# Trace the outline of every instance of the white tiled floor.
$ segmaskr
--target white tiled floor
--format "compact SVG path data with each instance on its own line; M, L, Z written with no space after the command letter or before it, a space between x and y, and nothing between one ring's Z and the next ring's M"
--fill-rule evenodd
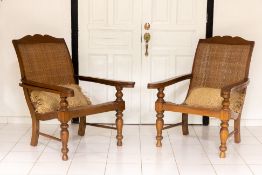
M60 143L40 136L38 146L34 147L30 146L31 127L25 124L0 124L0 175L5 175L14 174L21 175L25 174L36 175L40 174L47 175L51 174L56 175L119 175L205 175L233 175L231 174L246 175L253 174L258 175L262 175L262 127L242 127L242 142L236 145L231 137L228 143L227 158L221 160L218 156L219 138L219 127L211 126L190 126L188 136L183 136L181 132L181 127L174 128L164 131L163 147L159 148L155 147L155 128L152 124L148 126L124 125L124 138L122 147L117 147L115 138L116 132L112 130L102 129L104 128L87 127L85 136L81 137L77 135L78 125L70 125L69 157L69 161L62 161L60 153L61 145ZM41 125L41 130L55 136L59 136L59 125Z

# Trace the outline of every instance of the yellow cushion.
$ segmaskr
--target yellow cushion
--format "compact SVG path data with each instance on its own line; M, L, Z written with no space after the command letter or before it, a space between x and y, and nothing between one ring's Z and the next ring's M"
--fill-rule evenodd
M200 87L202 88L195 88L192 90L191 91L185 101L185 104L197 107L210 108L222 108L222 103L223 99L220 94L221 94L221 89L211 88L204 88ZM235 93L231 93L230 100L230 105L229 107L232 112L236 113L240 113L241 111L244 99L244 94L236 92Z
M60 95L58 94L48 92L44 91L32 91L31 94L30 98L34 105L36 113L44 113L56 111L59 109L60 105ZM66 85L59 85L74 90L74 95L73 97L69 97L67 98L68 104L68 108L90 105L91 103L90 99L86 96L83 93L78 85L74 84L70 84Z

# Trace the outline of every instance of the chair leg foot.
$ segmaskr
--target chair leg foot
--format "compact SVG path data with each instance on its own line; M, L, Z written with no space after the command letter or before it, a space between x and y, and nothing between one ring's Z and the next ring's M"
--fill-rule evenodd
M68 147L67 143L68 145L69 133L68 129L69 125L66 123L61 123L60 127L61 129L60 136L61 134L62 149L61 148L62 156L62 160L66 161L67 159L68 161L68 151L69 151Z
M86 116L82 117L80 117L80 121L79 125L78 134L80 136L84 136L85 135L86 123Z
M117 141L117 146L122 146L122 141L123 137L122 133L123 125L123 112L121 110L117 110L116 113L116 119L115 123L116 121L117 135L116 137Z
M234 121L234 129L235 131L234 135L234 139L235 143L240 143L241 142L240 127L240 117L239 117L235 120Z
M219 148L220 150L220 158L225 158L226 156L227 145L226 144L228 137L229 133L228 129L229 123L228 125L228 120L222 120L221 123L220 136L221 144Z
M34 117L32 117L32 131L31 144L30 142L31 146L37 146L39 137L39 120L38 120Z
M182 129L183 135L188 135L189 134L188 125L188 114L184 113L182 113Z
M156 126L157 134L156 138L157 142L156 145L157 147L161 147L162 145L162 138L163 140L162 132L164 124L164 119L163 121L164 114L162 113L164 113L162 110L161 112L157 112L156 118L157 116L156 122Z

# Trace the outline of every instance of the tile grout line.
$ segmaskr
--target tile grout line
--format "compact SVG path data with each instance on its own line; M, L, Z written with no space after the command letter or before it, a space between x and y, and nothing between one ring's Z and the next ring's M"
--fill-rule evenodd
M37 159L33 164L33 165L30 170L29 169L28 175L31 174L32 171L35 166L40 158L43 154L44 151L49 143L50 143L51 139L49 139L47 143L46 142L45 147L41 152ZM55 128L57 129L51 134L54 135L55 134L59 127ZM40 123L39 125L39 131L40 129Z
M206 155L210 163L210 164L212 167L216 175L217 175L217 173L214 166L209 157L208 154L200 140L199 137L196 132L194 127L192 125L192 128L198 140Z
M174 158L177 169L179 175L181 174L178 163L176 159L175 153L174 152L174 148L171 142L170 136L168 131L167 130L167 134L169 142L169 143L171 146L173 157Z
M140 125L138 125L139 131L139 141L140 145L139 143L140 147L140 159L141 171L141 175L143 175L143 169L142 156L142 150L141 137L141 133L140 135L141 131Z
M109 153L111 145L112 140L113 136L112 138L113 131L111 130L110 134L111 132L110 136L109 145L107 153L106 162L104 170L104 175L106 174L106 172L108 161ZM113 126L112 124L111 126Z

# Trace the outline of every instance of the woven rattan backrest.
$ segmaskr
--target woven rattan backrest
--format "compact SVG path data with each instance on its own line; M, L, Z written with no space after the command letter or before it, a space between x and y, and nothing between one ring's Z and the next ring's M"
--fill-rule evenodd
M254 42L245 40L239 37L233 37L235 38L227 36L223 37L215 37L199 41L197 49L194 60L193 69L192 71L193 77L191 81L190 88L199 87L204 87L221 88L227 85L241 81L248 77L250 61L254 45Z
M42 83L55 84L63 84L74 83L74 77L72 64L69 52L64 39L60 39L45 35L46 36L38 35L32 36L27 36L21 39L13 41L14 46L18 57L20 68L22 78L28 80L34 81Z

